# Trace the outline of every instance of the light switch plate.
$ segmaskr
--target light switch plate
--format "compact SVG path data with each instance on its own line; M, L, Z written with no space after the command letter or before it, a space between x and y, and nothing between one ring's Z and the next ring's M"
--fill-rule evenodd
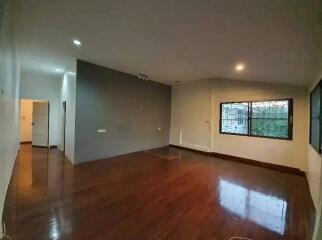
M97 132L100 133L106 133L106 129L97 129Z

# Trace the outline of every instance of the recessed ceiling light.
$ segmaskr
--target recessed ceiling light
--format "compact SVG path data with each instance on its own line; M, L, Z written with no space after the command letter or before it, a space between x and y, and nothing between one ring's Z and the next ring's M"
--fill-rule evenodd
M62 73L64 71L62 69L58 68L54 70L57 72Z
M240 63L236 65L235 68L236 71L239 72L243 71L245 69L245 65L241 63Z
M82 43L77 39L74 39L73 41L74 45L79 46L81 46Z

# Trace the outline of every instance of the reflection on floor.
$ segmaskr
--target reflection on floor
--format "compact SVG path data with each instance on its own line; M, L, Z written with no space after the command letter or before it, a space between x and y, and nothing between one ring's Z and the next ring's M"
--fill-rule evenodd
M279 172L263 168L232 162L182 150L167 148L145 152L140 152L94 162L73 166L56 150L32 149L30 145L23 145L18 156L6 200L4 218L9 234L15 239L32 240L39 239L118 239L122 240L133 239L206 239L225 240L235 236L247 237L256 240L306 240L311 239L314 218L313 205L309 195L307 183L304 177Z
M266 195L262 193L252 190L243 187L237 184L233 183L221 179L219 180L220 188L219 187L220 195L220 202L222 206L231 211L239 216L243 219L246 219L258 224L268 229L276 232L282 235L284 235L286 220L286 216L287 202L277 197Z

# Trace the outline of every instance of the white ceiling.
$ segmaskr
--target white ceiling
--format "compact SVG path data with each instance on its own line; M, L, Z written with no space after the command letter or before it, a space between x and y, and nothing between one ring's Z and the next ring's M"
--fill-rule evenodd
M263 81L305 85L317 78L322 72L322 0L89 0L16 0L15 31L23 70L54 73L56 68L62 68L68 71L74 71L74 61L78 58L111 68L133 74L144 73L154 80L170 84L176 81L186 81L217 77L233 79ZM241 73L234 72L234 65L238 62L246 63L246 70ZM78 48L71 43L74 38L80 39L83 44Z

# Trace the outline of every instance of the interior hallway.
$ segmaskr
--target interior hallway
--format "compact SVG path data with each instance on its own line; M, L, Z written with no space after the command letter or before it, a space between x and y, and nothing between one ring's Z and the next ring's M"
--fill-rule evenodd
M106 160L87 163L74 166L57 150L50 150L39 148L31 148L31 145L21 145L6 199L4 217L8 232L15 239L123 239L210 239L225 240L238 234L252 239L271 240L310 240L314 225L313 205L311 201L307 183L304 176L293 175L250 165L218 159L200 154L172 148L128 154Z

